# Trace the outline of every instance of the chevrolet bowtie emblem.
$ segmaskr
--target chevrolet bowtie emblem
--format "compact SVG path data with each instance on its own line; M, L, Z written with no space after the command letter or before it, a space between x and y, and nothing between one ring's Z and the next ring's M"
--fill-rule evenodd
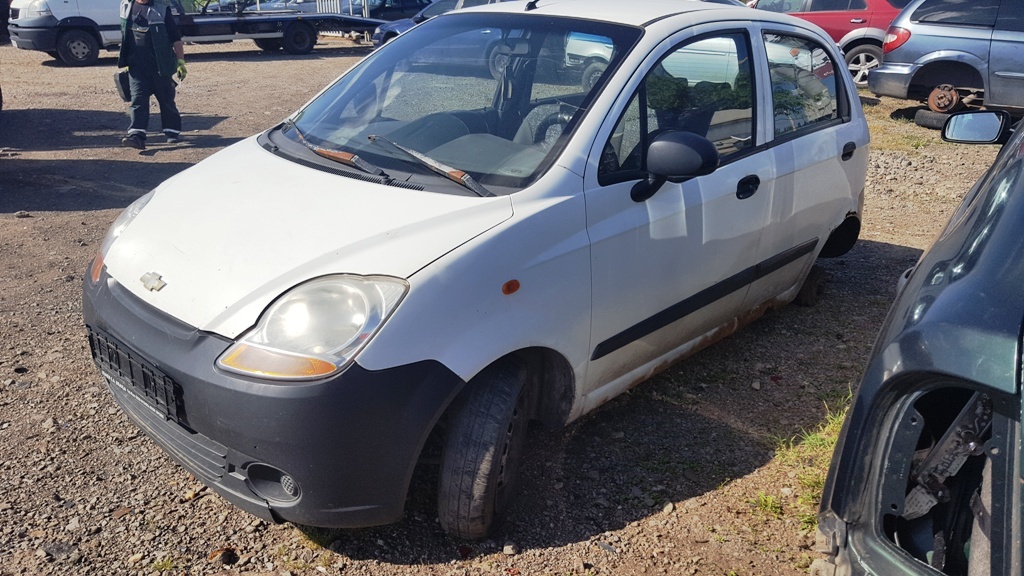
M150 291L160 291L167 284L162 279L161 275L154 272L146 272L140 279L146 289Z

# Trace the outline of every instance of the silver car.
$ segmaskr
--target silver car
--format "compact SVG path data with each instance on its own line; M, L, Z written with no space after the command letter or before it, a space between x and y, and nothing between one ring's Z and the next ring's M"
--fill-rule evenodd
M978 0L967 3L960 0L912 0L892 23L887 32L883 48L883 65L869 73L868 87L875 94L925 102L933 113L950 113L967 105L1006 109L1012 112L1024 113L1024 74L1019 51L1024 45L1024 14L1016 0Z

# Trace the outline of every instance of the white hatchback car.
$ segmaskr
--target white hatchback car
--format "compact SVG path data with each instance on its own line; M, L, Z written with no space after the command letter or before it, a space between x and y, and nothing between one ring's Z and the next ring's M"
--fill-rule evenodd
M636 0L625 10L614 0L536 0L495 4L440 16L400 36L347 72L289 119L186 170L129 206L113 225L84 281L84 310L93 356L117 401L150 436L188 470L237 506L264 518L320 526L355 527L400 520L412 471L430 437L442 447L438 508L444 529L464 539L487 535L513 494L528 421L565 425L671 364L797 297L817 258L849 251L858 237L870 136L852 81L835 44L815 25L783 15L687 0ZM470 37L494 42L508 62L495 80L486 61L420 64L409 58L422 50L447 51ZM581 89L580 70L563 66L569 36L597 39L610 48L607 68L590 89ZM814 299L816 276L803 292Z

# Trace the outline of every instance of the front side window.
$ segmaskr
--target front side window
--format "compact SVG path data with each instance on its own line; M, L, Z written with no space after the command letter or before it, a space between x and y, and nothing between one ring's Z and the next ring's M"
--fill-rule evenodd
M743 32L700 38L677 47L659 61L647 75L634 95L604 148L599 169L599 181L604 184L636 178L645 170L646 148L654 137L668 130L688 131L708 138L715 145L724 160L753 146L754 121L753 110L754 95L748 38Z
M769 64L775 131L775 135L779 136L815 128L820 125L840 118L839 99L835 72L836 68L828 52L820 45L813 41L798 37L765 32L764 38Z
M990 27L994 25L999 5L999 0L926 0L916 9L911 17L911 21L941 24L983 26Z
M280 154L300 156L302 161L323 164L330 159L347 166L332 168L343 171L352 168L371 174L357 176L452 193L507 194L529 185L549 167L604 83L599 75L584 84L581 67L567 66L566 46L570 38L587 38L612 71L640 36L640 30L629 26L528 15L454 13L426 21L371 55L297 114L293 122L267 134Z

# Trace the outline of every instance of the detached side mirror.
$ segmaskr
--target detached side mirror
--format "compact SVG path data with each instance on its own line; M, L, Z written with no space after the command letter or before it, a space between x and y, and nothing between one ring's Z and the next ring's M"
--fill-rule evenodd
M956 143L969 143L984 144L1003 143L1008 139L1010 118L1006 112L1000 111L969 111L954 114L949 117L944 124L941 137L944 141Z
M689 132L674 130L669 130L655 137L647 148L647 162L648 178L637 183L631 190L631 198L636 202L643 202L653 196L666 181L677 183L694 177L712 173L718 167L720 159L714 144L705 137Z

